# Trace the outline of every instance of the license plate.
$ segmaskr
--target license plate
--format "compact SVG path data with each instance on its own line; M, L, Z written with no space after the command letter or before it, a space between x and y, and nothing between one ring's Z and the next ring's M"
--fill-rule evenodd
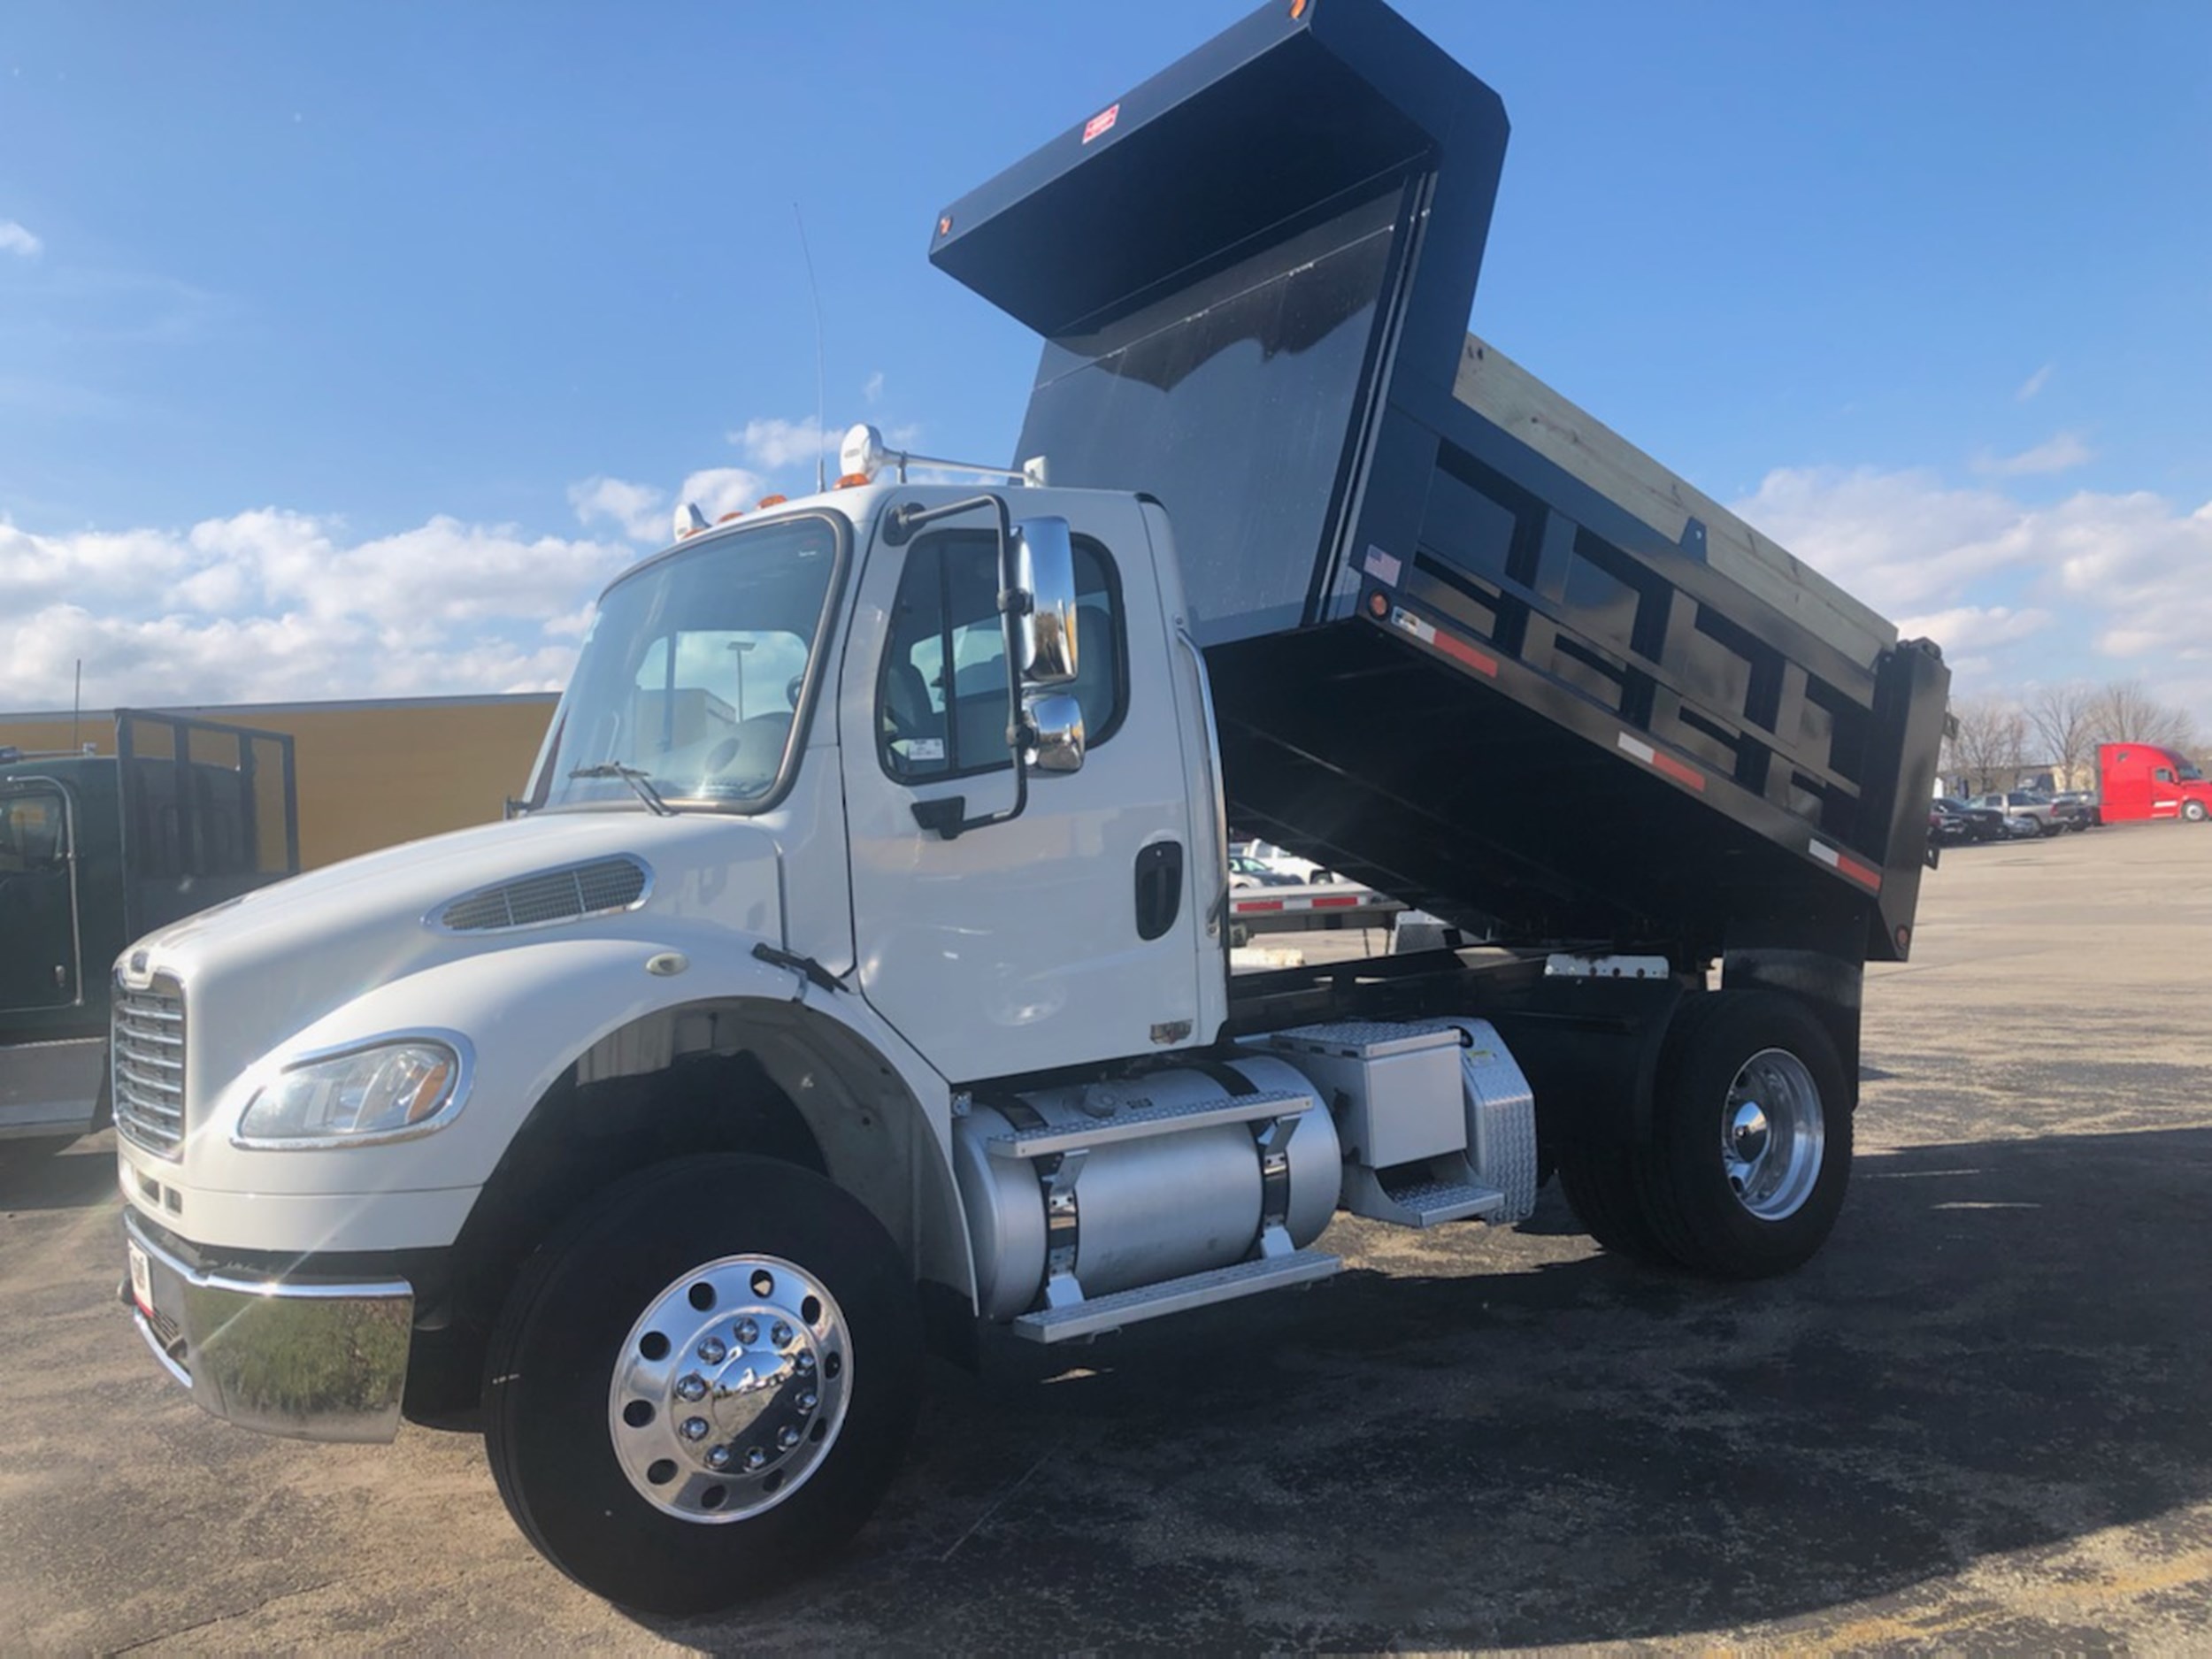
M150 1286L150 1271L149 1259L144 1250L134 1242L127 1240L129 1272L134 1298L139 1309L150 1316L153 1310Z

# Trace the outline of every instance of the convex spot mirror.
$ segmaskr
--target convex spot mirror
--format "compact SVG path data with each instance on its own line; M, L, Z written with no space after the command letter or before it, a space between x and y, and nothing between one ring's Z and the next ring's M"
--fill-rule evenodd
M1071 773L1079 770L1084 760L1086 734L1081 705L1074 696L1056 693L1033 696L1027 700L1027 716L1033 744L1026 764L1041 772Z
M1013 576L1015 589L1029 597L1028 613L1019 616L1015 632L1018 664L1024 683L1041 689L1065 687L1076 680L1079 659L1076 584L1070 527L1064 518L1042 517L1017 522L1013 533ZM1079 718L1077 762L1079 765Z

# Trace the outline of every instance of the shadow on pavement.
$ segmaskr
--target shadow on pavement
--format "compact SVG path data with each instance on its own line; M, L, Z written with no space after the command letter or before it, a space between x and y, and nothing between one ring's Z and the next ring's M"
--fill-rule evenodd
M1793 1279L1732 1289L1646 1271L1545 1237L1451 1235L1414 1251L1455 1276L1408 1272L1398 1235L1356 1225L1335 1247L1394 1259L1393 1275L1356 1269L1317 1290L1147 1326L1076 1352L995 1348L982 1379L933 1373L914 1455L881 1514L849 1555L783 1598L720 1623L653 1627L680 1642L1059 1649L1075 1646L1493 1646L1669 1637L1798 1616L1905 1589L1976 1559L2154 1517L2212 1493L2212 1417L2203 1407L2212 1332L2201 1315L2212 1274L2212 1129L1945 1146L1862 1156L1842 1225L1821 1258Z
M103 1134L88 1137L65 1150L37 1153L14 1151L0 1142L0 1211L30 1212L88 1208L116 1196L117 1164L111 1136Z

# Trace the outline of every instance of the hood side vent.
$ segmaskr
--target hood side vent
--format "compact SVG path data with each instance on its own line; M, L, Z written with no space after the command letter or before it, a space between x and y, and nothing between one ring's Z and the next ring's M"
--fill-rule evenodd
M534 927L634 908L642 903L652 884L649 868L640 859L623 856L537 873L478 890L451 901L432 918L433 925L446 932L468 933Z

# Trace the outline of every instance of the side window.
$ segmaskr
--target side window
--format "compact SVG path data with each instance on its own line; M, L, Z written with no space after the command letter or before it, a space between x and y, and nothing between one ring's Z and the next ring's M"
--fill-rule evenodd
M967 775L1008 767L1008 691L1002 626L997 608L997 541L994 535L962 533L926 538L914 546L901 579L878 695L879 746L883 765L894 779L916 781ZM1071 689L1083 709L1087 745L1094 748L1111 735L1124 710L1125 643L1118 580L1104 549L1085 537L1072 543L1079 597L1079 676Z
M65 860L64 803L58 794L40 790L15 795L0 800L0 873L44 872L60 867Z
M2154 780L2164 783L2171 783L2176 780L2172 771L2164 767L2154 768L2153 774Z

